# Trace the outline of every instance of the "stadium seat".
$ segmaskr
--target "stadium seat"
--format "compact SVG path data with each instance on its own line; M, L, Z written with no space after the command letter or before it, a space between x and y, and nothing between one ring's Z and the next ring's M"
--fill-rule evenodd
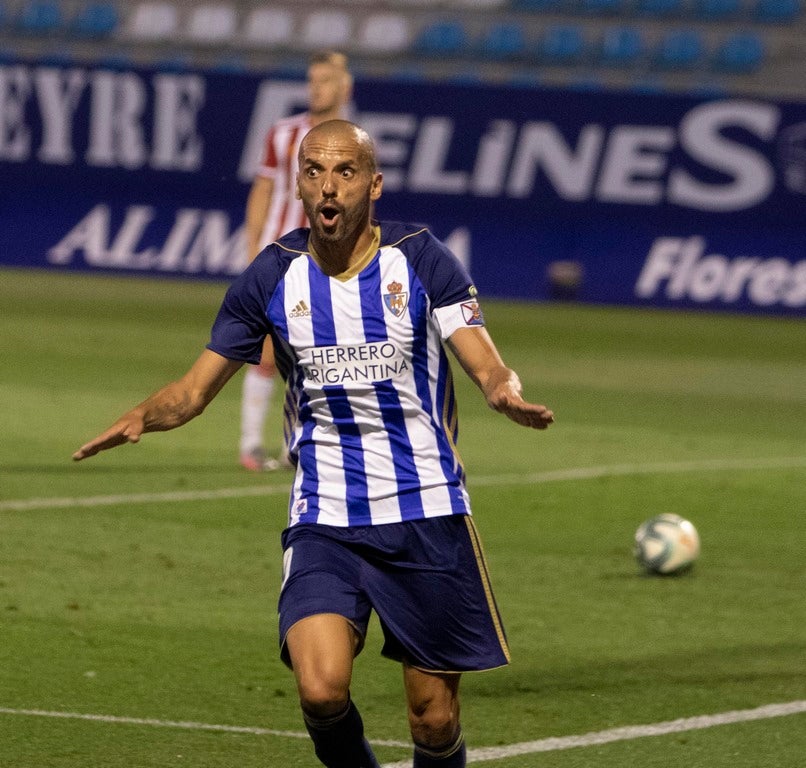
M723 20L732 18L738 16L742 8L741 0L696 0L693 6L694 16L705 21Z
M487 10L503 7L508 4L508 0L446 0L446 5L452 7Z
M458 55L469 51L469 40L467 32L463 24L459 21L438 21L424 27L416 38L411 49L416 53L439 56L448 55Z
M64 26L64 20L60 5L54 0L29 0L21 7L17 21L17 27L23 33L35 35L48 35L62 30Z
M577 4L580 11L600 16L613 15L623 13L627 7L627 0L580 0Z
M562 5L562 0L512 0L512 6L514 10L533 11L541 11L545 12L558 10Z
M395 53L406 49L411 43L411 33L408 20L403 14L387 12L373 14L367 17L360 26L357 38L358 45L363 51L378 53Z
M241 41L250 46L265 47L269 48L286 46L292 41L294 32L294 18L289 10L263 6L254 8L248 14L242 28Z
M699 31L695 29L682 28L672 30L663 35L657 48L654 62L657 67L668 70L682 70L694 68L702 63L705 51L704 41Z
M217 44L231 40L234 36L236 30L238 18L235 8L228 4L207 4L193 7L189 16L186 31L186 35L191 41L204 44Z
M582 60L586 52L586 42L583 27L567 24L558 24L547 27L539 40L537 52L539 57L543 59L546 63L567 65L577 63Z
M716 50L712 63L716 70L737 74L748 74L758 71L765 58L765 46L763 38L758 33L751 31L746 31L733 34L721 43Z
M638 0L637 5L637 13L644 16L660 18L667 18L683 14L684 8L683 0Z
M73 21L71 31L79 37L88 38L101 38L111 36L117 29L120 21L117 8L114 4L107 2L90 2L80 8Z
M646 45L644 37L640 29L632 26L621 26L606 29L600 41L599 56L601 64L606 66L625 67L632 66L642 59L646 50Z
M136 6L127 20L126 27L126 34L131 38L143 41L160 41L173 39L177 32L179 17L178 8L172 3L155 0L151 2L141 2Z
M350 17L347 13L337 10L316 10L308 13L302 24L302 30L300 36L300 41L303 46L309 48L332 48L349 47L351 43L352 26Z
M516 22L503 22L494 24L483 32L478 45L478 52L480 56L486 59L501 60L518 58L524 55L527 49L526 33L522 25Z
M755 17L760 21L765 22L784 23L794 20L801 14L802 8L802 0L758 0L755 6L754 13Z

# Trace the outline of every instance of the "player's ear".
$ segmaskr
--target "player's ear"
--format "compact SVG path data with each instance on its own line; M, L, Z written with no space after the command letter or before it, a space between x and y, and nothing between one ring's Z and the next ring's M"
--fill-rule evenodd
M383 182L383 174L380 172L376 172L373 176L373 178L370 190L370 199L374 201L381 197Z
M299 200L303 199L302 198L300 189L299 184L299 175L297 172L295 179L295 198Z

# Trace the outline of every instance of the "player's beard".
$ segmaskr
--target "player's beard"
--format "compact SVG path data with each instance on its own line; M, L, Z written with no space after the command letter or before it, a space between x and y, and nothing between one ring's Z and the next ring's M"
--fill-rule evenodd
M348 242L353 239L357 239L358 235L368 218L369 212L369 201L353 208L327 201L320 203L313 207L305 206L307 215L316 239L324 243L331 243ZM329 208L339 211L332 225L322 221L321 212Z

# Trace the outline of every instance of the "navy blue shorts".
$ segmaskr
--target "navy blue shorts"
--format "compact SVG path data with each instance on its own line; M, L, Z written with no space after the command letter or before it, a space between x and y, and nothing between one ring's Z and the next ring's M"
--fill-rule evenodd
M345 528L314 524L298 524L283 531L284 579L279 599L281 658L289 665L285 639L290 628L301 619L321 613L341 614L357 629L362 647L372 609L377 613L384 635L383 655L427 671L458 672L492 669L509 663L509 653L505 633L493 594L478 534L471 516L451 515L390 524Z

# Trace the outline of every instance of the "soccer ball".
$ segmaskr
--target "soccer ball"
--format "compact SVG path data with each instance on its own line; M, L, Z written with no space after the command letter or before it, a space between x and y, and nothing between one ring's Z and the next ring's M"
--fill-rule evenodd
M681 572L691 566L698 557L700 550L700 542L698 532L691 522L676 514L664 513L651 518L640 525L635 534L634 549L635 557L644 569L650 573L667 575Z

